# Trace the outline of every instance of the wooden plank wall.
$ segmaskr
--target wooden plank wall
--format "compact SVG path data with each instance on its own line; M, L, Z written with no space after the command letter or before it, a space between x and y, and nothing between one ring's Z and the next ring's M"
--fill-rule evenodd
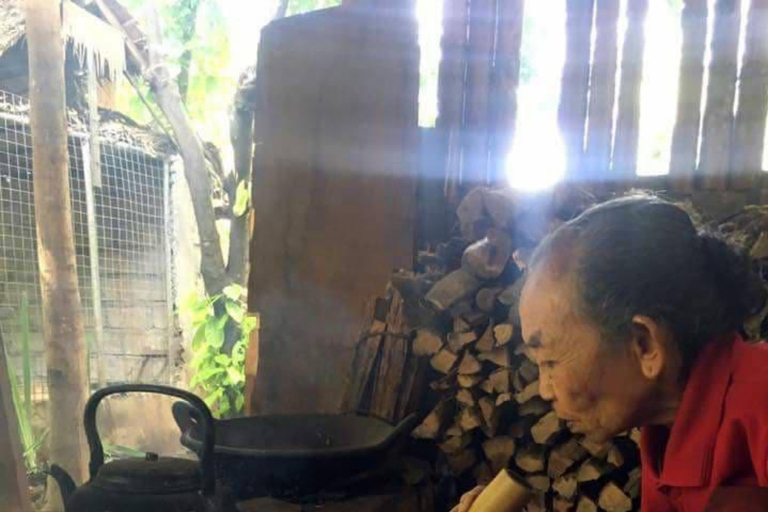
M394 268L411 268L414 257L417 118L418 78L418 51L415 22L396 7L372 9L351 5L278 20L264 29L259 49L253 199L256 214L251 249L249 310L261 314L258 367L249 410L254 413L338 412L345 381L365 314L366 301L382 292Z
M767 183L761 170L768 106L768 0L751 0L745 34L741 34L743 0L716 0L710 13L707 0L684 0L681 18L683 36L676 121L672 132L669 176L661 180L662 187L688 193L696 189L750 191ZM645 44L645 22L650 0L628 0L620 13L621 2L610 0L566 0L566 48L557 116L566 152L567 179L604 185L606 190L619 189L647 182L637 177L639 128L643 110L655 106L641 104L640 97ZM524 1L520 0L445 0L443 48L444 59L440 74L438 134L446 141L446 193L453 204L468 188L481 184L503 183L506 149L511 147L514 132L527 129L516 122L516 93L518 85ZM620 42L617 27L621 16L625 16L627 28ZM711 58L705 65L705 52L709 40Z

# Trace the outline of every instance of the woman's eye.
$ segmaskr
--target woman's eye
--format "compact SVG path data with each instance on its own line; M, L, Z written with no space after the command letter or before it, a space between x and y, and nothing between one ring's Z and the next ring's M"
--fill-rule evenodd
M555 363L554 361L550 360L545 360L540 362L540 366L544 367L542 368L550 369L554 367Z

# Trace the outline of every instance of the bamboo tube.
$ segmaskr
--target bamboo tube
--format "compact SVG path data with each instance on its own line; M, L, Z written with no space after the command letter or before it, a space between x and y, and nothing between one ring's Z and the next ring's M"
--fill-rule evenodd
M533 495L531 488L521 479L515 477L507 470L502 470L497 475L478 497L470 507L469 512L521 512Z

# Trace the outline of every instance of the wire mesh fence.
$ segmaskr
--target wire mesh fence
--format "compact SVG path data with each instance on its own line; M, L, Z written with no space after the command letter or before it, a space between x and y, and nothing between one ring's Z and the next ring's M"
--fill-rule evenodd
M70 158L70 192L78 277L89 355L89 374L92 385L137 381L148 382L167 382L170 374L169 353L170 307L171 302L168 227L170 182L164 157L142 147L133 147L114 135L114 125L109 136L100 138L99 179L92 175L89 139L75 115L70 115L68 146ZM41 294L38 269L32 174L32 150L27 99L0 90L0 328L17 377L21 379L22 359L27 345L31 362L32 400L41 401L47 399L47 390L42 323Z

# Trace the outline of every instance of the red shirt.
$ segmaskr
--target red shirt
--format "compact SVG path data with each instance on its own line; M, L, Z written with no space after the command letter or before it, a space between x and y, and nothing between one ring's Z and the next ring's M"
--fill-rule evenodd
M642 429L641 453L642 467L642 512L700 512L704 510L713 490L720 486L753 486L768 487L768 344L749 345L736 336L731 342L709 345L701 353L694 364L672 427L649 426Z

